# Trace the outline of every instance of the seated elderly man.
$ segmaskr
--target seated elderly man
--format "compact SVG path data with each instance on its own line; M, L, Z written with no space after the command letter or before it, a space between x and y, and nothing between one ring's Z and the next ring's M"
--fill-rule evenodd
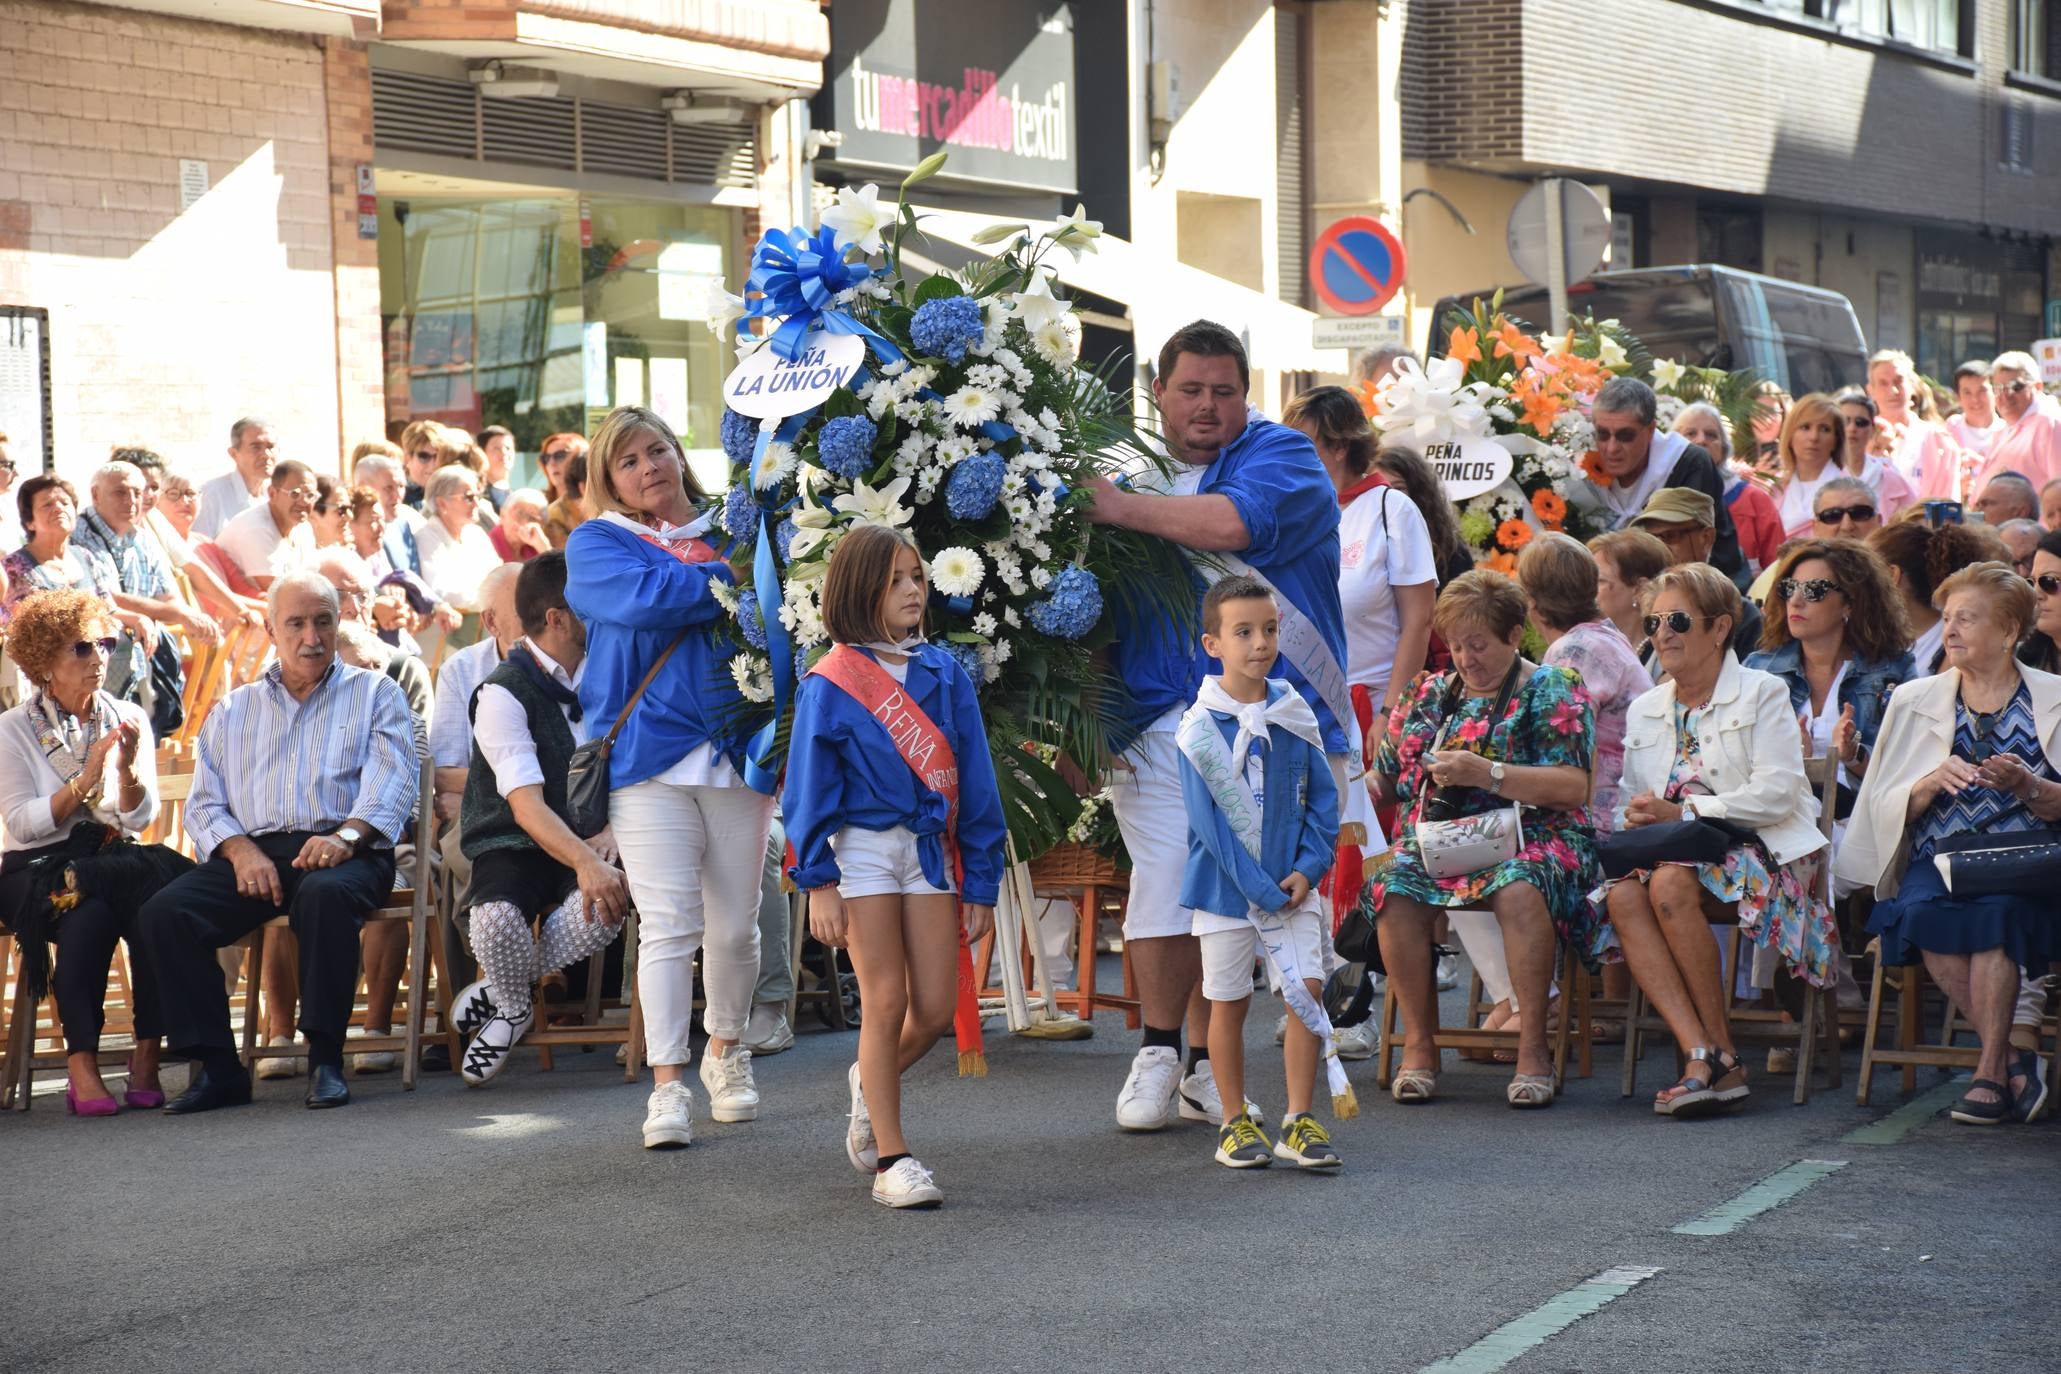
M344 1041L358 979L360 927L393 891L395 840L407 833L417 796L418 776L408 708L400 688L383 675L337 662L339 605L334 587L314 572L280 576L268 593L268 626L280 657L259 680L227 695L202 726L185 823L202 863L151 898L138 914L138 933L156 966L167 1043L200 1066L188 1090L164 1109L180 1115L249 1102L251 1083L237 1056L215 952L285 912L297 937L300 956L300 1028L309 1043L311 1071L308 1107L340 1107L350 1099L342 1073Z
M2017 472L2002 472L1991 478L1973 500L1973 506L1993 528L1999 528L2014 520L2036 521L2039 513L2039 494L2033 483Z
M279 463L272 471L266 500L229 519L214 541L242 575L262 592L284 571L308 566L314 562L315 544L309 518L319 495L315 474L307 465L291 460Z
M463 903L469 910L471 939L483 976L456 998L458 1030L470 1037L460 1070L465 1082L477 1087L494 1078L534 1021L533 987L541 977L604 950L619 931L628 903L628 889L606 826L598 836L582 837L569 825L566 774L573 752L590 735L576 692L585 656L585 628L565 604L565 554L550 550L522 568L514 596L524 635L480 686L472 702L472 750L463 802L463 847L474 868ZM540 916L542 925L533 939L530 922Z
M1715 524L1717 504L1703 492L1683 487L1664 487L1655 491L1631 524L1656 536L1669 550L1671 566L1712 562L1717 535ZM1759 649L1764 620L1758 607L1751 599L1743 599L1739 621L1730 645L1742 660Z
M522 488L509 493L500 505L497 523L490 533L490 541L504 562L526 562L553 547L543 527L548 505L542 493L530 488Z

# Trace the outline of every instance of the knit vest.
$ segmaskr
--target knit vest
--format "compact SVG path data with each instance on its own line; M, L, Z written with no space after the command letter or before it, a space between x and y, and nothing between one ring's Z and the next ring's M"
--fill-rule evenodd
M507 690L522 707L543 775L544 803L563 820L566 816L568 768L576 744L563 712L516 663L504 660L480 684L494 684ZM484 757L475 738L461 812L462 852L471 860L493 849L537 848L535 842L519 824L507 799L500 794L491 764ZM476 720L477 690L468 705L468 720Z

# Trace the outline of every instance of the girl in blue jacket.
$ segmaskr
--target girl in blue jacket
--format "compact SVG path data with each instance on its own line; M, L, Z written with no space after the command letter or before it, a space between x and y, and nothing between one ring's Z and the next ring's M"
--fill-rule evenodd
M873 1177L873 1200L892 1207L936 1207L943 1198L930 1173L909 1153L901 1122L900 1075L924 1056L953 1023L959 941L978 941L991 927L1004 859L1006 827L974 686L955 658L921 639L928 588L924 561L909 534L883 526L862 524L844 535L829 562L822 601L825 626L837 646L804 678L798 690L782 800L783 816L797 859L789 874L810 897L810 929L826 945L848 945L865 1009L857 1062L851 1067L847 1156L856 1169ZM958 791L956 823L951 825L948 792Z

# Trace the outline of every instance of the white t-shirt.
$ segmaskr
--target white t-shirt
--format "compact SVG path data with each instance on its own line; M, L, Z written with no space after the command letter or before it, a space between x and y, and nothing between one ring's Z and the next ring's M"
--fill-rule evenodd
M523 786L543 784L545 780L523 706L508 689L489 681L478 688L471 731L480 752L493 771L498 792L505 798ZM585 665L571 675L527 638L523 641L540 667L564 688L577 691ZM572 718L570 702L559 705L577 747L588 740L585 722Z
M298 567L312 566L316 552L312 528L306 521L298 522L285 537L279 533L268 502L261 502L246 509L223 525L214 541L249 578L275 578Z
M1366 686L1378 702L1388 687L1399 634L1399 620L1392 588L1436 583L1434 552L1422 514L1402 490L1378 486L1359 495L1340 514L1341 563L1339 586L1348 650L1346 673L1349 684Z
M1816 481L1806 481L1799 476L1792 476L1784 485L1780 499L1779 512L1785 538L1795 538L1809 533L1815 526L1814 502L1816 494L1827 483L1846 474L1836 463L1827 463Z
M1911 650L1914 663L1914 677L1926 677L1934 675L1933 660L1940 653L1943 644L1944 622L1942 618L1916 637Z

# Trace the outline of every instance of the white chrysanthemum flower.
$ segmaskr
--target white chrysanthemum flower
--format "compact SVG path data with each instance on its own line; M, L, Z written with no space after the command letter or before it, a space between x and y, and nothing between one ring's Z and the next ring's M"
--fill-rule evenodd
M953 546L943 550L930 562L931 585L946 596L970 596L978 589L985 574L985 569L980 556L971 549L963 546Z
M790 443L775 441L768 444L755 460L752 470L752 482L755 489L765 491L776 487L794 472L797 460L796 450Z
M1013 652L1013 645L1005 640L998 640L992 647L992 655L994 663L998 665L1005 663L1009 660Z
M945 413L957 427L964 429L972 429L997 418L1001 410L999 392L968 385L952 393L945 401Z
M974 617L971 623L973 633L986 637L992 637L997 629L997 622L994 616L986 612L982 612Z
M710 578L707 583L712 597L726 613L734 614L739 604L739 593L735 585L718 578Z
M758 704L771 702L774 694L769 666L764 658L757 655L740 653L731 658L729 668L738 691L746 701Z
M1077 317L1070 313L1037 327L1031 334L1032 346L1041 359L1056 368L1070 368L1076 361L1080 344L1080 325Z
M1003 621L1009 628L1020 628L1021 620L1018 611L1012 606L1005 606L1003 613Z
M1007 374L1005 368L993 363L975 365L967 369L965 380L967 384L985 389L998 389L1004 384Z
M1043 566L1037 566L1030 569L1029 580L1032 586L1041 591L1048 587L1053 579L1053 574L1050 569Z
M938 442L935 449L936 458L941 467L949 469L973 455L978 449L974 440L962 435L957 435Z
M1029 498L1019 495L1008 500L1006 504L1007 511L1012 521L1022 522L1031 518L1032 508Z

